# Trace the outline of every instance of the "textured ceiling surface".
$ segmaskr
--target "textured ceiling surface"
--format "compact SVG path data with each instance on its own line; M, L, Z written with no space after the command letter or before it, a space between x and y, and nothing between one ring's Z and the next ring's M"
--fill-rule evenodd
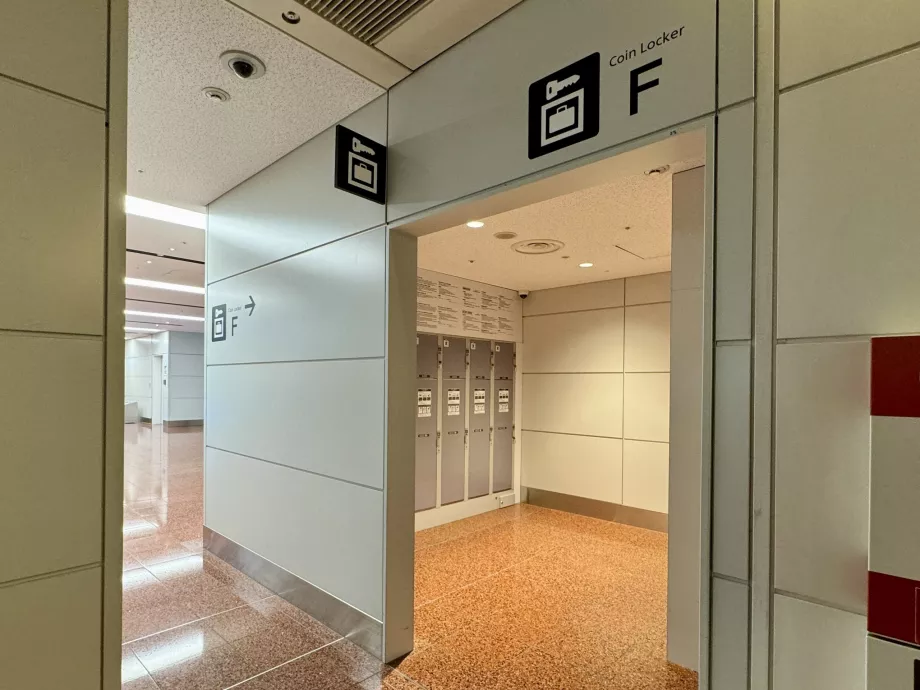
M670 271L671 231L671 176L675 172L703 165L703 159L675 162L668 173L655 176L635 175L483 219L485 227L472 229L464 225L424 236L419 241L419 267L513 289L534 290ZM536 239L553 239L565 243L564 249L545 255L523 255L511 250L514 243ZM499 240L492 235L499 232L514 232L515 239ZM593 268L580 268L579 263L592 262Z
M204 205L383 93L382 89L323 55L223 0L131 0L129 30L128 194L165 203ZM221 65L218 57L227 50L242 50L258 56L268 67L264 77L250 81L240 80ZM211 102L200 91L210 85L226 90L232 97L228 103Z

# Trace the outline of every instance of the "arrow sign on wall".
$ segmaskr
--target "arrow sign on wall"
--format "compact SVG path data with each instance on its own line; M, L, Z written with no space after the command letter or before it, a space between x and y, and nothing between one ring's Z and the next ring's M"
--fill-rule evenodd
M256 305L254 300L252 296L250 294L249 299L249 303L245 304L244 307L245 308L249 309L249 315L251 316L253 313Z

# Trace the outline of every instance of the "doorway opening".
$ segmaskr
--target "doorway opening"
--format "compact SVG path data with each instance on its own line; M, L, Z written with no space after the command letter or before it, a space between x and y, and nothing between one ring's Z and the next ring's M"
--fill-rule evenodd
M560 687L609 687L610 678L631 678L625 687L696 688L701 624L702 514L706 328L704 309L708 194L706 130L701 129L631 147L591 163L450 208L404 225L418 240L415 523L415 646L398 669L425 686L472 673L489 687L556 678Z

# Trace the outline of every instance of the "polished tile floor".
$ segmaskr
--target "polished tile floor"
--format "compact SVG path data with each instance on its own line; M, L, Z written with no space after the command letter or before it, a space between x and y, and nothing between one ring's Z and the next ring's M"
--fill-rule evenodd
M531 506L515 506L416 534L416 650L393 668L378 663L368 654L202 549L203 478L201 429L164 433L157 427L126 425L124 603L122 684L124 690L427 690L593 690L696 690L696 675L665 661L667 536Z

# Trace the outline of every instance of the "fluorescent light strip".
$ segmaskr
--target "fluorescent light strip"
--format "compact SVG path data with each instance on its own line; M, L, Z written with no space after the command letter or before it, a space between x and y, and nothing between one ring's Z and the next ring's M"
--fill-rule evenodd
M126 195L125 200L125 209L127 214L159 220L200 229L206 229L206 214Z
M139 332L156 333L161 331L163 329L153 328L146 328L125 326L124 329L127 332Z
M169 283L149 280L134 278L129 278L125 277L125 285L139 287L143 287L181 292L187 293L204 295L206 290L202 287Z
M181 315L129 310L125 310L123 314L131 316L141 316L169 320L169 319L202 322L206 321L204 317Z

